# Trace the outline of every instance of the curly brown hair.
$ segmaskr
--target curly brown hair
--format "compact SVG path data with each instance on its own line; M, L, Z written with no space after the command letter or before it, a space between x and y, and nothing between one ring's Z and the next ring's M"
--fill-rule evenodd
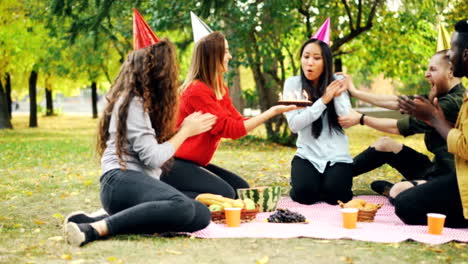
M116 151L119 159L119 163L124 170L126 166L122 158L123 153L128 155L128 151L125 147L127 143L127 120L129 104L134 97L138 97L142 99L144 111L147 112L150 118L152 127L155 131L157 141L162 142L166 141L175 134L175 118L178 105L177 79L178 71L175 54L175 47L169 40L164 39L159 42L150 46L131 52L122 66L118 75L106 97L108 104L104 110L103 115L100 120L98 129L97 152L100 158L106 148L106 143L109 138L109 127L112 113L115 105L119 98L123 98L118 113L118 120L116 138Z

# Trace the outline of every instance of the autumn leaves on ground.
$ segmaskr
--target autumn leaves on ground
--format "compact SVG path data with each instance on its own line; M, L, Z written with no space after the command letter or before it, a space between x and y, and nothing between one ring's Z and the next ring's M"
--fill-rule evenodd
M39 129L27 128L28 116L14 116L12 120L15 130L0 130L0 263L289 263L468 263L468 245L457 243L450 243L438 246L433 246L412 242L393 244L382 244L345 240L319 240L306 238L288 239L222 239L166 238L147 236L120 236L104 241L98 241L81 248L70 247L64 243L62 235L62 223L64 215L75 210L92 211L99 208L99 165L94 153L96 121L88 117L64 115L39 119ZM277 185L283 186L284 195L288 190L290 162L295 150L261 140L262 132L260 128L251 135L236 141L227 140L223 142L213 161L245 177L252 186ZM355 127L346 131L349 137L351 154L356 155L383 134L364 127ZM372 194L368 184L373 180L386 178L395 181L400 179L397 172L387 166L354 179L353 191L357 194ZM427 151L420 136L397 139L420 151Z

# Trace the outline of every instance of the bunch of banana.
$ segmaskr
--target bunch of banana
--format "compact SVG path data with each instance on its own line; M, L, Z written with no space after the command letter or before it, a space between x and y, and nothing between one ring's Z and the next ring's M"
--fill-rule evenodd
M211 211L221 211L225 208L244 208L248 210L252 210L255 209L255 204L252 200L248 199L240 200L242 199L233 199L227 198L222 196L208 193L204 193L199 195L194 199L208 206Z
M377 205L366 201L361 199L354 199L346 203L342 203L341 201L338 201L340 205L344 208L356 208L360 210L363 210L370 211L379 209L381 205Z

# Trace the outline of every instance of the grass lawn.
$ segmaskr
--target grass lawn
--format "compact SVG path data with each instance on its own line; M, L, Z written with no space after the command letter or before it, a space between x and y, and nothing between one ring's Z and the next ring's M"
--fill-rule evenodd
M92 243L82 248L71 247L62 240L62 218L74 210L93 211L100 208L99 195L99 185L100 167L94 153L96 121L88 117L63 115L58 117L39 118L39 128L28 129L28 116L13 116L14 130L0 130L0 263L290 263L468 263L468 245L460 243L448 243L437 247L413 242L383 244L346 240L322 240L305 238L291 239L219 239L165 238L146 236L120 236ZM286 194L288 190L290 163L296 149L265 142L249 136L240 140L223 142L212 162L244 176L252 186L282 185ZM351 154L356 155L383 134L364 127L357 126L348 130ZM368 184L375 179L385 178L396 181L400 179L397 172L387 166L354 179L354 194L372 194ZM421 136L405 138L394 137L419 151L426 151ZM253 133L261 134L261 128Z

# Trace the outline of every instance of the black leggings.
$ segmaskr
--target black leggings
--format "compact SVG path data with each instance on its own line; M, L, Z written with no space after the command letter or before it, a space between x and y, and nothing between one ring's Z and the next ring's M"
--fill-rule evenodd
M454 173L435 178L432 180L409 189L399 194L395 199L395 213L404 223L412 225L427 225L427 213L440 213L446 215L446 219L445 226L452 227L464 228L468 227L468 220L464 218L462 206L456 177Z
M193 162L176 158L164 171L161 176L161 180L177 189L189 197L194 198L201 193L209 193L221 195L230 198L237 198L236 190L240 188L250 188L247 182L239 176L229 171L212 164L203 167Z
M387 163L401 173L404 178L408 180L427 179L427 175L434 165L427 156L416 151L406 146L403 146L402 150L398 153L378 151L374 147L370 147L355 157L354 160L353 175L357 176L375 169Z
M166 232L193 232L204 228L209 224L211 216L207 207L197 201L191 199L167 184L138 171L114 169L104 174L101 178L101 190L100 194L103 207L111 216L105 218L109 231L109 235L124 234L148 234Z
M292 161L291 176L291 187L290 195L293 200L302 204L312 204L319 201L324 201L330 204L337 204L337 201L347 202L352 199L352 164L344 163L336 163L331 167L328 162L325 172L321 173L308 160L295 156Z

